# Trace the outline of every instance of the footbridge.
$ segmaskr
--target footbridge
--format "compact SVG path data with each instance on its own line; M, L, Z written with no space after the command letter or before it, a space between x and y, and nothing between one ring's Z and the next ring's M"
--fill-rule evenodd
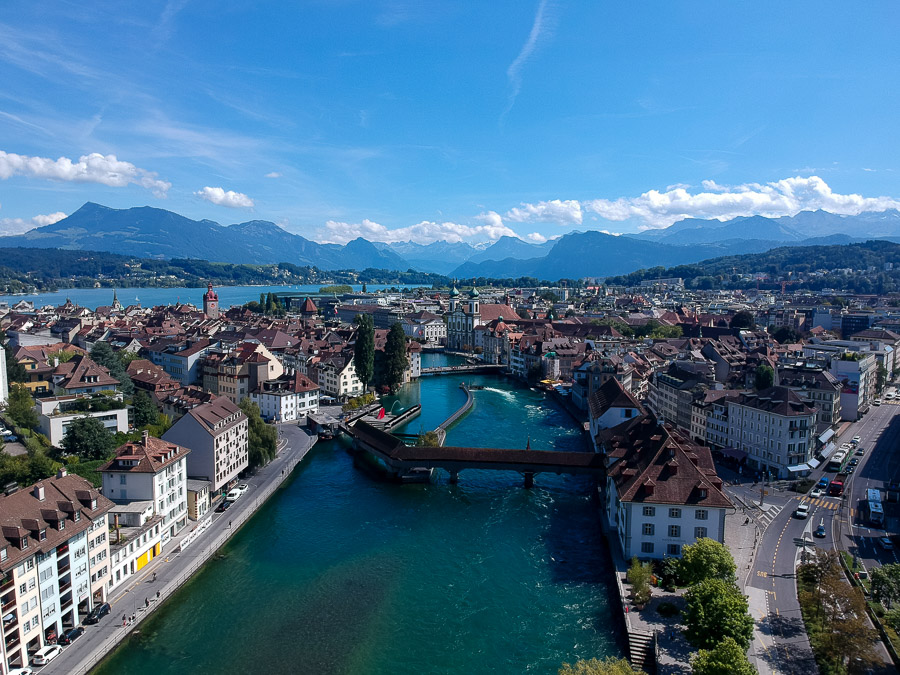
M448 446L432 447L418 447L408 446L400 439L361 420L347 429L357 448L370 453L382 461L394 472L400 475L413 469L425 468L429 469L440 468L449 472L451 482L457 482L460 471L467 469L480 469L513 471L523 473L525 487L532 487L535 473L603 475L605 468L602 455L591 452L564 452L524 449L473 448Z
M421 376L431 375L450 374L500 373L507 367L500 364L488 364L482 363L480 364L472 364L452 366L446 366L427 368L421 368Z

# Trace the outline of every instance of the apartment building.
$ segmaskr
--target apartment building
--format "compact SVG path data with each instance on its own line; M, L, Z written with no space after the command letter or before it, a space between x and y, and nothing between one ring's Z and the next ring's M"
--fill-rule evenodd
M249 465L248 444L248 419L240 409L226 397L219 397L212 401L190 409L163 435L162 440L190 449L186 467L188 476L210 481L212 492L217 491L231 482Z
M146 347L151 362L163 368L169 375L183 386L192 385L200 379L200 367L201 359L211 350L218 346L218 342L214 342L207 339L200 339L192 342L184 341L161 341Z
M105 396L86 394L74 394L70 395L37 399L33 408L38 417L40 431L48 438L53 446L60 447L70 425L76 420L86 416L97 419L112 432L127 432L129 427L129 408L124 402L122 395Z
M805 403L795 391L783 386L774 386L758 392L744 392L736 399L728 401L729 446L746 454L748 466L760 472L768 472L773 478L789 478L797 472L810 469L807 463L813 457L817 411Z
M262 418L268 421L285 422L303 420L308 414L312 414L318 411L320 388L307 377L299 373L294 372L272 380L261 382L258 388L250 392L250 399L259 405Z
M105 598L108 562L106 515L113 505L84 479L61 470L55 477L42 480L28 488L0 497L0 601L3 613L3 639L0 643L5 669L28 666L28 654L54 641L63 631L80 623L82 617Z
M162 529L163 543L180 531L187 524L187 457L191 451L187 448L151 436L145 431L141 440L137 442L128 442L116 449L114 458L97 468L102 477L102 494L119 505L131 502L151 502L153 514L162 518Z
M607 523L614 531L624 557L657 558L681 556L683 545L692 544L702 538L710 538L724 544L725 516L735 509L723 490L723 482L717 475L709 449L692 443L671 426L659 423L652 415L644 414L617 426L598 433L598 446L607 458L606 498L603 507Z
M779 366L777 370L776 383L792 390L808 405L816 409L817 413L817 429L820 433L841 421L841 396L842 388L841 384L830 372L806 363Z
M340 400L358 396L363 393L363 385L357 376L352 356L345 355L324 357L316 366L316 378L322 393Z

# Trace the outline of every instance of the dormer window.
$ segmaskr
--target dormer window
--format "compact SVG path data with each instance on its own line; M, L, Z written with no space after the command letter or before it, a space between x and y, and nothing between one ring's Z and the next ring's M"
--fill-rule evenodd
M28 548L28 540L27 536L20 538L20 549L24 550Z
M37 540L42 541L46 540L46 528L39 530L39 535Z
M0 550L0 562L5 561L8 557L8 548L9 547L5 546Z
M80 511L76 510L73 515L73 519L75 523L80 521ZM94 501L96 500L92 501L92 504L96 502Z
M61 531L65 529L65 521L64 519L60 519L57 523L57 528L60 532Z

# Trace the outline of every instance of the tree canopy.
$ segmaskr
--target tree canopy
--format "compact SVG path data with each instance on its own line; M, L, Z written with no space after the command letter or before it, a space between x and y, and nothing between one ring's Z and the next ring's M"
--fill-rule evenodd
M25 429L35 429L38 425L38 418L36 413L33 408L34 401L26 385L15 383L10 384L6 412L16 425Z
M726 546L708 537L698 539L694 544L685 545L682 550L682 555L679 565L680 576L686 584L693 585L708 579L719 579L728 583L733 583L736 577L736 565L730 552Z
M701 649L691 661L692 675L757 675L757 670L749 661L744 650L732 637L726 637L717 645L711 649Z
M754 386L757 391L761 391L770 387L773 386L774 382L775 373L773 368L765 364L761 364L754 370Z
M751 329L755 327L755 320L753 314L746 310L740 310L732 318L730 324L730 328L742 328Z
M137 390L133 398L134 421L136 426L141 427L157 424L159 416L159 411L147 392L143 390Z
M84 460L96 460L107 459L116 447L115 436L96 418L85 416L73 421L68 427L61 445L64 451L69 454L75 455Z
M124 364L117 353L113 351L109 343L105 341L98 341L94 345L90 352L90 358L96 363L104 367L109 371L110 375L120 382L119 389L127 395L131 395L134 389L133 384Z
M374 358L375 354L374 337L374 324L372 316L368 314L360 314L354 319L357 326L356 340L354 346L354 364L357 376L366 388L372 380L374 373Z
M715 578L708 578L691 587L685 594L686 604L684 615L685 635L690 643L696 648L712 649L727 637L731 637L744 649L748 648L752 637L753 620L748 611L748 600L734 584Z
M385 354L384 383L393 390L397 388L402 381L404 372L408 366L408 359L406 351L406 336L400 323L395 323L389 331L384 350Z
M272 460L276 456L278 435L275 425L268 425L262 420L259 406L248 398L244 398L238 405L248 418L248 438L249 468L263 466Z
M558 675L646 675L643 670L634 669L625 658L618 659L611 657L607 657L601 660L595 658L587 660L580 660L572 664L566 663L558 670Z

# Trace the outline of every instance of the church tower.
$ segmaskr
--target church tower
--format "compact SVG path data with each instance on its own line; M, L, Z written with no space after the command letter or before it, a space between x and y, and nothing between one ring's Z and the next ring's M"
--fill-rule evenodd
M479 293L476 287L473 287L472 291L470 295L469 306L469 312L472 317L480 317L479 304ZM477 321L474 325L478 325Z
M455 285L454 285L449 295L450 300L449 301L450 312L452 313L456 311L458 306L459 292Z
M207 292L203 297L203 311L206 316L211 319L219 319L219 310L218 297L210 281Z

